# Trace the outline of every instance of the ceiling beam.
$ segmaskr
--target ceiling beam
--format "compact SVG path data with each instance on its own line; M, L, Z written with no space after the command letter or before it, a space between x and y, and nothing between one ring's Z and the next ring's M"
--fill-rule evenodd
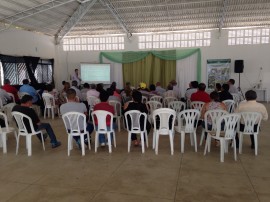
M82 1L82 2L72 15L65 24L58 32L55 37L56 43L57 44L59 44L63 38L63 37L67 35L70 31L83 17L97 1L98 0L84 0L86 1Z
M107 8L115 18L118 22L122 28L126 33L128 38L131 38L132 37L132 33L131 32L122 18L117 11L113 5L110 1L111 0L99 0L103 5L107 7Z
M51 1L39 5L25 10L21 11L9 16L0 19L0 23L5 27L1 29L0 30L1 31L3 31L9 28L13 23L21 20L26 18L37 14L63 5L68 3L76 1L77 0L51 0Z
M224 24L226 10L228 2L228 0L223 0L223 3L221 12L219 22L219 33L220 35Z

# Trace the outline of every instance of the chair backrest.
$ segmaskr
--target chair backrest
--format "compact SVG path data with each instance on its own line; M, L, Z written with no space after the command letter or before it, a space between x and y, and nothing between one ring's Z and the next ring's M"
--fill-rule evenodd
M87 96L87 101L90 108L91 110L93 108L95 104L100 103L100 99L94 96Z
M22 113L13 111L12 114L13 118L14 117L18 127L19 132L25 134L31 133L35 133L35 132L32 120L30 117ZM30 132L29 133L27 129L27 125L26 123L30 124L29 125Z
M111 100L110 102L109 100L109 104L113 106L114 108L114 112L115 114L113 115L117 116L121 116L122 114L121 103L120 102L115 100Z
M205 103L206 102L198 101L192 101L190 104L191 109L196 109L200 111L200 113L203 106Z
M175 97L164 97L163 102L163 107L168 107L168 104L171 102L179 100Z
M218 138L221 134L221 131L223 131L225 132L224 137L226 139L233 139L236 133L236 131L238 128L241 116L239 113L232 113L230 114L224 115L220 117L217 121L217 130L216 135ZM224 129L223 127L224 124Z
M183 121L184 132L191 133L195 131L197 127L198 122L200 115L200 111L196 109L186 109L188 110L181 111L177 116L178 124L180 124L181 129L182 127L181 125Z
M162 103L158 101L151 101L151 100L147 102L146 105L148 109L149 114L152 114L153 111L157 109L162 108Z
M30 95L28 93L24 92L18 92L18 96L20 100L24 95Z
M43 93L42 96L45 107L50 108L55 106L55 101L54 96L48 93Z
M0 112L0 117L3 117L3 119L5 123L5 127L7 130L7 132L9 127L8 124L8 119L6 114L2 112ZM0 125L0 133L2 133L2 128Z
M209 124L213 127L211 127L211 131L215 131L216 131L217 127L216 122L217 124L217 121L220 117L229 113L228 111L217 109L213 110L209 110L205 112L204 117L205 128L206 132L209 132L210 130L208 128L208 124Z
M236 106L238 106L238 105L241 100L241 96L237 93L231 93L232 97L233 95L233 99L235 102Z
M82 131L86 132L86 115L84 113L76 112L68 112L64 114L63 113L62 117L65 127L67 131L67 133L80 133Z
M13 94L12 93L8 93L7 91L7 94L12 98L12 102L15 103L15 98Z
M233 100L223 100L225 101L221 101L226 105L226 108L229 113L233 113L235 108L235 101Z
M94 127L96 131L103 131L107 132L108 131L106 123L106 119L108 115L109 116L110 122L110 127L109 125L111 132L113 129L113 114L107 111L103 110L97 110L92 112L92 120L96 120L98 124L99 125L94 124Z
M170 130L174 130L174 125L176 116L176 112L174 110L167 108L162 108L158 109L157 108L154 112L153 110L153 115L152 115L154 122L154 130L158 130L161 134L168 134Z
M146 130L147 114L145 113L143 113L137 110L131 110L129 111L128 111L124 114L127 127L126 127L129 132L137 132L144 131ZM142 120L143 118L143 126L141 126L141 124L140 120Z
M151 101L155 101L162 102L162 98L163 100L162 96L159 96L155 95L151 97L150 100Z
M173 102L169 102L168 107L176 111L177 114L182 111L186 109L186 104L184 102L180 101L171 101Z
M259 129L261 123L262 117L261 113L255 112L241 112L241 120L245 126L243 132L246 134L251 134L256 133L260 130ZM254 128L255 125L258 125L257 128Z
M146 103L148 100L149 99L145 96L142 96L142 103Z

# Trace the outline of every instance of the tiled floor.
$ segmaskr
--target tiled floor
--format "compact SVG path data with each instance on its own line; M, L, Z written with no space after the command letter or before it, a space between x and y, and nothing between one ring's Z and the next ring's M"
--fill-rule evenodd
M209 155L203 156L203 147L199 147L198 152L195 153L189 142L189 138L186 138L185 153L180 154L180 142L179 133L175 137L175 153L172 157L170 153L168 137L160 137L159 155L155 155L150 146L143 155L140 148L131 147L131 153L127 154L127 131L117 132L117 148L113 150L112 154L109 154L107 148L99 148L96 154L92 146L92 151L86 150L86 156L82 157L80 150L75 147L69 158L67 154L67 137L64 130L64 126L60 118L56 118L54 121L47 119L52 125L58 138L62 141L62 147L51 149L48 139L46 143L46 151L42 151L42 147L37 138L33 138L33 155L28 158L25 148L25 142L21 139L19 154L15 156L15 139L13 135L8 136L8 153L0 155L0 202L12 202L23 201L21 202L68 201L94 201L130 202L141 201L151 202L192 201L243 201L247 202L260 201L270 202L270 121L264 122L259 140L259 155L255 156L254 151L250 149L249 137L246 136L242 154L238 156L238 161L234 161L232 149L226 154L224 163L219 163L219 148L213 146ZM152 143L152 132L148 141ZM198 129L198 138L200 133L200 129ZM270 108L269 104L265 105Z

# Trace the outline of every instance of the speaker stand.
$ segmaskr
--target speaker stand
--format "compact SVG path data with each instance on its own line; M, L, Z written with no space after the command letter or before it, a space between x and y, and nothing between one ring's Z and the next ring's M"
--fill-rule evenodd
M240 72L239 75L239 84L238 91L240 92L240 96L241 94L243 101L245 98L240 86Z

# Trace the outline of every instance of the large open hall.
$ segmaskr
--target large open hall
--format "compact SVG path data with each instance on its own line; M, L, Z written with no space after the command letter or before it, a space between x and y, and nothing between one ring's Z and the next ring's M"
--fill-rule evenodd
M0 192L0 202L185 202L270 202L270 121L268 115L270 108L269 100L270 86L270 0L0 0Z

